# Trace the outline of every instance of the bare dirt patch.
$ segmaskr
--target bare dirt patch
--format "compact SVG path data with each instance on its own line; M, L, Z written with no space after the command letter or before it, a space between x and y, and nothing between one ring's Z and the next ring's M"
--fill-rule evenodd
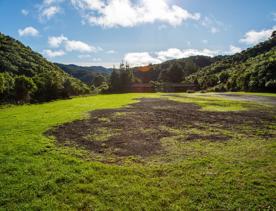
M127 156L138 156L145 157L165 152L160 141L163 138L176 136L174 130L183 131L184 135L179 141L183 142L203 140L219 142L229 141L232 137L223 133L218 134L218 131L226 130L235 133L238 131L250 135L256 130L267 131L267 124L275 120L270 113L263 111L224 112L213 112L201 111L199 106L189 103L184 103L162 99L142 99L139 102L120 109L111 109L91 111L89 119L79 120L56 127L46 132L46 135L55 136L58 142L62 144L71 144L83 147L96 153L103 154L111 154L122 157ZM184 133L189 129L195 129L203 132L197 133ZM215 133L209 132L205 132L211 128L219 129ZM263 133L258 135L265 137L272 134ZM247 128L243 132L242 128Z

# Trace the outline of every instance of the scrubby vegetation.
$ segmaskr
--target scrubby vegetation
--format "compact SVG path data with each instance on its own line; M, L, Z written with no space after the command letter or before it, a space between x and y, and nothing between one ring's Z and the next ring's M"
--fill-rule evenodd
M102 80L102 81L107 82L108 78L112 71L112 69L103 67L101 66L96 66L84 67L71 64L72 65L68 65L56 63L54 63L58 66L63 70L72 76L80 80L90 86L94 85L96 87L100 86L99 81L100 77Z
M276 92L276 36L272 36L268 41L259 44L240 53L238 53L232 56L225 57L225 58L210 65L187 77L185 81L195 84L198 88L203 89L208 89L214 91L236 91L240 90L247 91L257 91Z
M266 41L235 55L227 56L217 56L213 58L204 56L197 56L181 59L168 61L161 64L154 65L150 65L146 67L140 67L132 68L133 73L136 81L140 83L150 83L158 90L164 90L164 84L169 83L178 83L193 87L194 90L225 91L247 91L270 92L276 92L276 42L275 31L269 40Z
M90 92L89 87L80 81L68 75L55 65L45 59L39 54L32 51L31 48L25 46L17 40L0 33L0 100L3 102L38 102L61 98L66 98L75 95L85 94Z
M154 65L150 65L147 67L137 67L132 69L135 77L139 78L142 83L147 83L151 81L168 82L180 82L187 76L198 71L200 69L204 67L208 66L217 61L222 59L224 57L218 56L220 57L215 57L213 58L205 56L193 56L191 57L167 61L163 63Z
M114 69L111 74L110 79L110 84L109 91L113 93L118 93L129 92L131 87L131 85L135 80L133 73L128 64L121 64L119 69Z

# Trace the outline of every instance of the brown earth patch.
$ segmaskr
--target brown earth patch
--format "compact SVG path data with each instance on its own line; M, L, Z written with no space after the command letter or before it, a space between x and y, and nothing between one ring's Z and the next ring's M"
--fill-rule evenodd
M235 133L239 132L249 136L254 135L254 130L269 131L267 128L270 122L275 122L275 120L269 112L263 111L224 112L217 112L201 111L199 106L191 103L184 103L162 99L141 99L141 101L120 109L110 109L91 111L89 119L75 121L58 126L46 132L46 135L55 136L58 142L62 144L71 144L79 146L100 154L111 154L122 157L127 156L138 156L145 157L166 152L162 147L160 139L175 136L174 130L166 130L166 128L184 131L188 128L192 128L202 130L202 134L188 134L180 141L191 141L202 140L224 142L231 139L230 135L218 134L219 130L226 130ZM203 133L209 128L219 129L215 134ZM266 131L264 134L257 134L263 138L269 136Z

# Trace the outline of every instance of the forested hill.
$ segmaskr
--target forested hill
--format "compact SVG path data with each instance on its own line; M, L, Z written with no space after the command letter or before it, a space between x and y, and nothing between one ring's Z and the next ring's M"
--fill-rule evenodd
M19 101L24 102L28 101L35 102L46 101L54 99L61 98L87 93L90 91L87 85L69 75L52 63L43 58L41 55L35 52L30 48L25 46L20 42L10 37L0 33L0 101L7 101L12 102Z
M63 70L72 76L79 79L80 80L89 85L93 84L94 81L96 77L102 76L106 78L111 74L112 70L111 68L107 68L100 66L93 66L87 67L79 66L72 64L68 65L56 63L54 63L58 66Z
M200 89L207 89L211 91L253 91L276 92L276 33L274 32L270 39L244 51L231 56L225 57L225 58L199 70L195 73L187 77L184 82L187 83L192 83Z
M146 83L150 81L158 81L178 83L182 81L186 77L204 67L211 65L211 64L224 58L223 56L213 57L215 58L204 56L191 56L191 57L167 61L160 64L151 65L147 67L137 67L132 69L135 77L137 77L141 82Z
M186 84L190 87L194 87L198 90L221 91L253 91L276 92L276 32L273 32L272 36L268 40L248 49L234 55L226 56L217 56L212 58L204 56L194 56L187 58L172 60L160 64L143 67L138 67L132 68L136 81L143 83L147 83L151 81L157 81L162 88L162 83L181 83Z

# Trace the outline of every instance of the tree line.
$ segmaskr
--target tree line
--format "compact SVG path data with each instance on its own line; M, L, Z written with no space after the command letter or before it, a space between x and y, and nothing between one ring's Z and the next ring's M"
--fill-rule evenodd
M25 46L18 41L10 37L0 33L0 101L5 102L41 102L61 98L67 98L71 96L90 93L90 88L86 85L77 79L72 77L63 71L58 67L45 59L39 54L31 50L31 48Z

